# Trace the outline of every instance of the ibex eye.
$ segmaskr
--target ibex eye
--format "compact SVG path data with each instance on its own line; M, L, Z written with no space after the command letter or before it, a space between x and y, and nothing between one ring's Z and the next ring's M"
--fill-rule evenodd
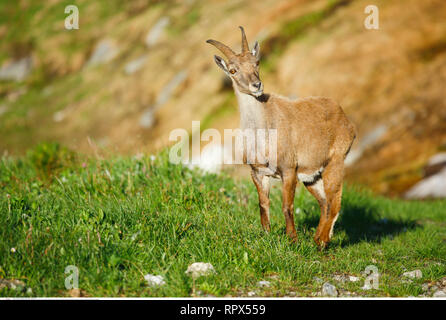
M256 61L256 66L259 66L259 61Z
M228 71L232 74L235 74L236 72L236 70L235 69L231 69Z

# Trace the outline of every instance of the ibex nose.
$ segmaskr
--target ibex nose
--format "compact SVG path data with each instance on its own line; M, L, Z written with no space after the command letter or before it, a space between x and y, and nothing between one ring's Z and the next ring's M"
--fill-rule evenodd
M257 89L260 89L262 84L260 81L258 82L254 83L251 85Z

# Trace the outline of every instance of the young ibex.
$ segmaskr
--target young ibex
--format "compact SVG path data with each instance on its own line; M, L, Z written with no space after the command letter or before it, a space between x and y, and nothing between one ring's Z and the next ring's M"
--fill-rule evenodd
M319 97L310 97L293 100L274 94L263 93L263 86L259 76L259 45L256 41L251 52L242 26L240 27L242 35L242 52L237 54L227 46L216 40L206 40L217 48L227 57L227 61L218 56L214 56L215 62L230 78L238 101L241 121L241 129L277 129L277 165L273 171L266 163L250 164L252 170L251 175L258 192L261 221L264 230L270 231L269 205L269 177L280 177L283 183L282 192L283 201L282 208L286 221L286 232L295 242L297 238L293 214L294 208L293 204L297 180L301 181L312 195L317 199L321 209L320 221L314 239L320 248L324 248L331 239L334 225L340 211L345 158L355 138L355 129L338 104L329 98Z

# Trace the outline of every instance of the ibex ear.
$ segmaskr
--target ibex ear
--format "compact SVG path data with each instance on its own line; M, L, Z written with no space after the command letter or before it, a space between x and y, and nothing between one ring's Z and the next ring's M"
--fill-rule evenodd
M227 65L223 58L220 57L216 55L214 55L214 59L217 65L218 66L226 73L228 73Z
M259 59L260 55L260 49L258 41L256 41L253 48L251 52L253 56L257 59Z

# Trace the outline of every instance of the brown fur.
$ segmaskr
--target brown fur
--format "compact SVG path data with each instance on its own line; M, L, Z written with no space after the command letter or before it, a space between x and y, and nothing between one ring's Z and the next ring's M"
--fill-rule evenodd
M341 107L331 99L322 97L310 97L293 100L277 95L263 93L263 85L258 86L260 82L258 66L258 44L256 44L252 53L246 45L241 54L237 54L219 42L218 45L230 54L228 63L219 57L215 57L216 63L232 79L235 93L238 99L241 116L241 129L277 129L277 166L273 173L267 170L268 164L251 164L253 181L258 191L261 222L266 231L270 231L269 210L269 186L266 180L270 177L280 177L283 183L282 194L282 209L286 222L286 233L295 241L297 237L294 223L293 206L296 184L299 176L303 177L304 184L311 194L317 199L321 209L321 218L314 239L322 249L330 240L333 227L341 207L342 186L344 171L344 160L356 136L356 131L352 123L348 120ZM246 40L242 27L242 41ZM207 41L215 46L215 40ZM236 73L229 72L234 68Z

